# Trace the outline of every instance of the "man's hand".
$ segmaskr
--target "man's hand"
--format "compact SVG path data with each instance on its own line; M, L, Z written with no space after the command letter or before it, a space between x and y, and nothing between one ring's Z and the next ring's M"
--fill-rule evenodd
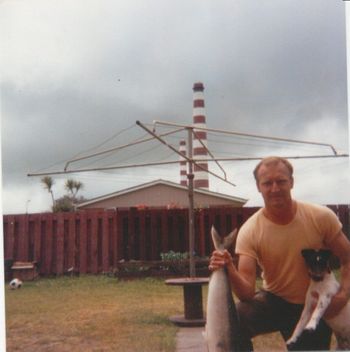
M231 254L226 250L223 251L215 250L212 254L209 265L209 270L214 271L224 267L233 263L233 260Z
M331 302L324 315L325 319L330 319L336 316L349 300L350 292L350 242L347 238L344 232L340 231L338 235L334 238L332 242L328 244L329 248L336 257L338 257L341 264L341 270L340 289L336 295L332 298Z
M239 264L237 269L233 262L230 252L226 250L222 251L215 250L212 254L209 265L209 270L213 271L217 270L221 268L227 267L227 272L235 294L242 301L246 301L250 300L254 297L255 293L256 273L256 260L248 256L243 255L239 257Z
M334 295L324 315L325 320L326 319L330 319L336 316L347 303L348 302L348 298L346 294L347 293L342 290L341 290L335 295Z

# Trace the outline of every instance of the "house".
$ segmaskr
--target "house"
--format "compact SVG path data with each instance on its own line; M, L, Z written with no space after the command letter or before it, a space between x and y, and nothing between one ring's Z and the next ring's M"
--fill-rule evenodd
M112 209L124 207L134 207L141 208L156 207L179 208L188 208L189 201L188 198L188 187L172 182L159 179L146 183L95 198L76 205L78 210L89 209ZM194 208L201 208L215 206L219 206L242 207L247 201L246 199L230 196L198 188L194 190Z

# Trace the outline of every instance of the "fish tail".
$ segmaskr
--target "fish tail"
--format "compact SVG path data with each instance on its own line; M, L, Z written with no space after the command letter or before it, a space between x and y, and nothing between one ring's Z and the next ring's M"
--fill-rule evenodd
M236 229L234 230L226 236L225 237L221 237L216 230L214 226L212 226L211 231L212 238L214 245L215 249L220 250L229 249L232 245L237 236L238 230Z

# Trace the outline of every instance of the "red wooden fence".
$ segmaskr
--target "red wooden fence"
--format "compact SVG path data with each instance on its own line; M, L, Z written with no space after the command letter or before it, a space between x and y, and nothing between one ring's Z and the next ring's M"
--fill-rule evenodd
M43 275L62 274L73 268L75 272L96 274L111 271L120 260L160 260L160 253L172 250L176 252L188 252L188 209L146 209L140 210L132 208L112 211L83 211L72 213L51 213L16 215L7 215L3 216L4 236L4 258L16 261L34 261L38 263L39 272ZM234 228L242 225L258 208L209 208L195 210L195 251L198 256L208 256L213 249L210 237L210 229L213 223L220 234L226 234ZM344 231L349 237L349 205L330 206L338 216L344 227Z

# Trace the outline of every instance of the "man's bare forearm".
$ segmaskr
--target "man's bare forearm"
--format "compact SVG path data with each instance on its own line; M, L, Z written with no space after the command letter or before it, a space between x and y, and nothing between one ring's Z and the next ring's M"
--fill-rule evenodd
M233 263L226 265L227 268L233 291L236 295L241 301L246 301L250 300L254 297L255 291L255 285L252 285L250 281L245 278L236 268Z

